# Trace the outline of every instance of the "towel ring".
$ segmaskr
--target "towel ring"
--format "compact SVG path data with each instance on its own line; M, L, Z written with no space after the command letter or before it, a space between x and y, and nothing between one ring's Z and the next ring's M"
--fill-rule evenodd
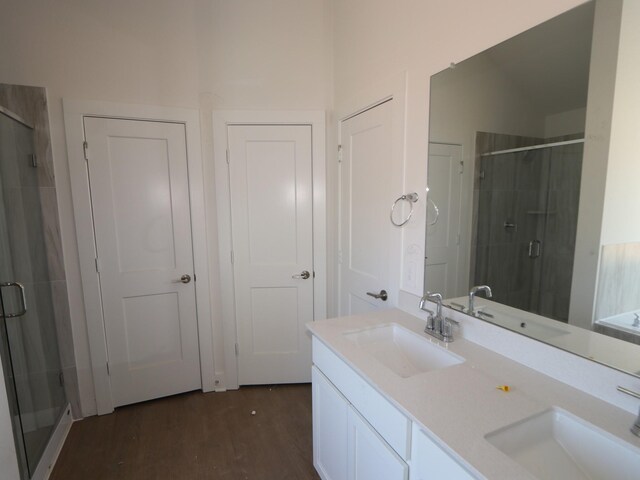
M427 197L427 203L431 203L435 212L435 217L432 222L427 222L427 226L432 226L436 224L438 221L440 212L438 207L434 201L431 198Z
M414 205L412 205L418 201L418 194L414 192L400 196L394 201L391 207L390 215L390 219L393 225L400 227L404 226L411 218L413 214L414 210ZM399 202L404 200L410 202L410 211L406 219L400 223L396 223L393 217L395 207Z

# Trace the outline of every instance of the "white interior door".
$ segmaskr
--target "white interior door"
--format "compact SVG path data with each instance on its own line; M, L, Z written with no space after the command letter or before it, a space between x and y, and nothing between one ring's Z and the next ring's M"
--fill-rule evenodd
M392 99L342 122L340 131L341 151L340 178L340 239L339 260L340 268L339 315L351 315L393 306L390 301L368 295L368 293L380 295L383 290L389 292L389 261L392 227L389 217L389 210L394 198L390 179L393 170L392 151Z
M85 117L84 122L97 253L96 266L99 273L108 356L111 390L114 407L201 388L194 282L189 279L193 276L193 264L185 128L183 124L90 117Z
M304 324L313 320L313 281L312 168L311 127L307 125L236 125L228 127L229 162L236 318L238 343L237 348L239 385L309 382L311 377L311 341Z
M430 143L429 147L428 168L427 172L429 189L428 193L427 210L425 275L425 290L441 293L445 299L459 296L459 285L462 276L459 270L460 253L461 192L463 171L462 156L462 146L458 145Z

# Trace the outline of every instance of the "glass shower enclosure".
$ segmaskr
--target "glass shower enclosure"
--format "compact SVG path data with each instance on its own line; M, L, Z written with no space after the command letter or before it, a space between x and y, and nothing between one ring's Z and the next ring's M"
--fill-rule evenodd
M489 284L492 288L494 301L561 321L568 322L579 202L583 147L582 139L482 154L478 173L475 257L473 285Z
M37 176L38 163L34 153L34 130L9 112L0 109L0 356L9 403L18 460L23 480L32 477L54 430L67 405L63 382L54 315L53 297L46 251L46 236L52 234L43 228L41 199Z

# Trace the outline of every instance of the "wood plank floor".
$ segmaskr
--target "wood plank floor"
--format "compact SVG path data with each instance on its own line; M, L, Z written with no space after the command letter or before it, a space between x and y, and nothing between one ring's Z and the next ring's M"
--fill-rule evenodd
M50 478L52 480L144 480L148 479L295 480L319 479L312 464L311 386L307 385L283 385L268 387L243 387L239 390L221 393L208 393L194 392L119 408L111 415L87 418L73 425Z

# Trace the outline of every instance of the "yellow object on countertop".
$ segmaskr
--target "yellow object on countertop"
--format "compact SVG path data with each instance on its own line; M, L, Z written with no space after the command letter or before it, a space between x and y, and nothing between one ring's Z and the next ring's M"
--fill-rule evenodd
M509 392L510 391L510 387L507 385L499 385L501 386L497 386L496 388L505 392Z

